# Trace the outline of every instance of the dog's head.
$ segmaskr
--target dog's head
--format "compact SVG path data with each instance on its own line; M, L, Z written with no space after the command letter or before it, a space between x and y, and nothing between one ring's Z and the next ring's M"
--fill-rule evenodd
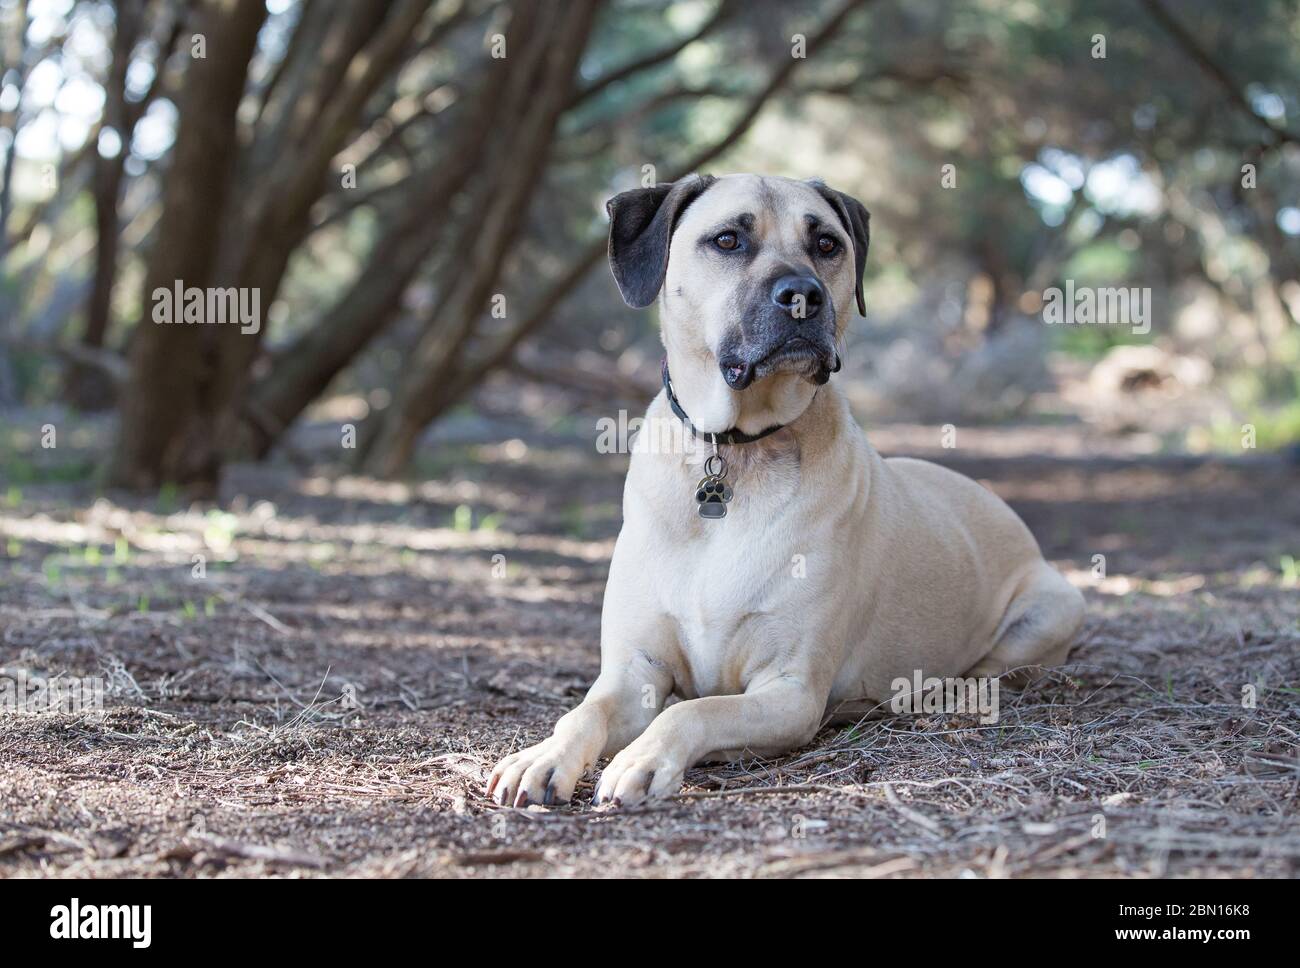
M609 257L613 274L625 301L633 307L647 307L659 294L661 322L670 356L709 365L715 377L734 393L768 377L783 374L823 384L839 366L836 345L854 305L863 313L862 278L869 240L868 213L860 202L819 182L750 175L708 176L692 175L675 182L618 194L606 204L610 216Z

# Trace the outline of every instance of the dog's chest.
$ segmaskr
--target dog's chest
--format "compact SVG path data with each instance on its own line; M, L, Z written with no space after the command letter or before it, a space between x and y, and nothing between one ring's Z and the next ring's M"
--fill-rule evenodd
M679 650L678 691L686 697L743 692L749 678L768 664L781 649L779 628L782 594L797 563L792 550L798 530L789 512L800 481L797 454L788 459L741 465L731 480L734 494L725 518L697 520L662 533L668 566L661 587L661 604L677 625ZM689 494L679 513L696 515Z
M739 587L722 587L705 572L684 577L695 579L695 584L681 583L671 613L676 625L679 654L675 676L678 691L685 699L706 695L733 694L743 691L749 668L760 658L746 641L745 630L761 617L761 602L756 599L748 600L738 593Z

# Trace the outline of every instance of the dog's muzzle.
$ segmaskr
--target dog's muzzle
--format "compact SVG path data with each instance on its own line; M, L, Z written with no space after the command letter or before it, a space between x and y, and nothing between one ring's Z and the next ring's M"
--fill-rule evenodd
M749 306L737 333L725 342L717 357L724 379L733 390L744 390L757 379L779 372L799 372L819 385L827 382L831 374L840 370L840 359L834 347L835 309L820 280L809 274L787 273L781 275Z

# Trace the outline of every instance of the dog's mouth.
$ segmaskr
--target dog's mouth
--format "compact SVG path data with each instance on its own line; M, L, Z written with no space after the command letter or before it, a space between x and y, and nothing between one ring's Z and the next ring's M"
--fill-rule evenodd
M821 345L801 336L794 336L774 346L758 359L750 361L734 356L722 359L719 363L724 379L733 390L744 390L756 380L780 372L800 373L819 385L828 382L830 374L840 369L839 355L832 348Z

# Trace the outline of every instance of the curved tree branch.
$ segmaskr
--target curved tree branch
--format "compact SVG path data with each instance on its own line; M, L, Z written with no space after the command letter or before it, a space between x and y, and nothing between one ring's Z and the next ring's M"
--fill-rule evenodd
M685 48L705 37L736 12L737 6L736 0L721 0L713 14L694 33L611 71L585 87L574 92L565 109L571 109L604 91L609 87L637 74L672 60Z
M1150 15L1175 42L1184 53L1215 81L1228 97L1229 101L1269 133L1272 137L1268 147L1274 147L1289 143L1300 143L1300 136L1258 112L1243 91L1226 70L1164 6L1160 0L1140 0Z

